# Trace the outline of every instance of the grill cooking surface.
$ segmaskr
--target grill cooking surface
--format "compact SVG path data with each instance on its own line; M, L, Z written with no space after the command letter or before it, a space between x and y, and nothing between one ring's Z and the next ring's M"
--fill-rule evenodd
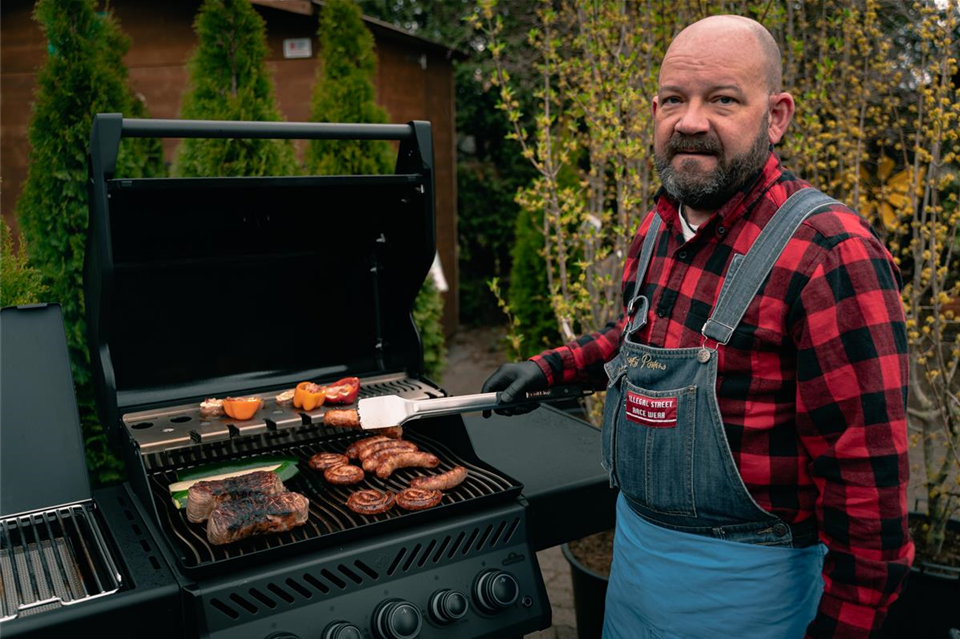
M340 543L354 537L380 533L394 527L422 521L463 508L474 508L474 503L504 498L519 494L521 486L478 460L468 461L436 441L407 431L403 438L436 455L441 461L439 468L429 470L412 468L397 470L385 481L368 472L363 482L349 486L336 486L325 482L322 472L309 468L307 462L312 455L321 452L343 453L352 442L372 435L373 431L335 429L333 433L319 434L314 426L296 433L295 438L306 440L278 447L250 444L250 450L239 458L253 458L264 455L291 455L299 458L300 473L283 483L289 490L301 493L310 500L309 519L304 525L287 532L257 536L222 546L214 546L206 540L206 524L189 524L184 510L178 510L170 499L168 486L177 480L177 471L187 466L169 466L148 472L150 485L160 509L161 524L176 547L182 567L186 569L202 569L259 553L309 542L323 546ZM411 478L448 471L458 464L469 470L466 480L454 489L445 492L440 505L428 510L412 512L395 507L386 513L368 516L355 513L345 506L348 496L356 490L371 488L396 492L407 487ZM170 451L161 455L169 463L178 451Z
M119 590L121 578L106 547L91 508L86 503L47 511L3 519L0 533L0 622L111 594Z

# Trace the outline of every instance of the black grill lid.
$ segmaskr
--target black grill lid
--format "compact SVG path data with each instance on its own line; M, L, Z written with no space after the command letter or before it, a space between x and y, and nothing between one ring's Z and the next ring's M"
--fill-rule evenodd
M85 279L89 338L101 417L111 429L124 413L162 405L274 388L304 380L403 371L419 376L422 366L422 345L411 315L412 304L429 270L435 251L432 145L429 123L416 122L406 125L320 124L154 120L129 120L113 113L95 117L91 143L90 218ZM120 137L187 137L389 139L401 141L394 175L217 178L113 179Z
M85 455L62 316L59 304L8 307L0 310L0 450L0 514L5 516L40 510L90 499L91 491L85 465Z

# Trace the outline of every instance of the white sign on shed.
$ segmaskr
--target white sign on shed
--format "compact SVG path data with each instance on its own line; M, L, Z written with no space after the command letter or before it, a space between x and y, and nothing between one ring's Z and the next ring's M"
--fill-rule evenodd
M284 58L310 58L312 55L312 46L310 38L283 39L283 46Z

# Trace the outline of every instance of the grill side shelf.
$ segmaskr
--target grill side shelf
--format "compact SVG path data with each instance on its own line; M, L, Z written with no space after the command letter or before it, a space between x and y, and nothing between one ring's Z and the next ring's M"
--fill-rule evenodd
M83 503L2 519L0 527L0 622L111 595L121 589L122 577L100 530L93 503Z
M148 470L150 490L158 504L161 527L166 535L182 570L193 577L214 574L226 565L255 563L260 559L273 559L288 552L302 552L309 548L322 548L424 522L481 507L492 502L517 498L523 486L464 450L460 455L438 441L408 431L403 438L440 457L441 465L434 470L400 469L385 481L369 474L362 483L351 486L333 486L324 481L321 473L308 468L307 462L312 455L321 452L343 453L351 443L370 434L352 429L323 437L303 435L303 440L281 447L261 448L250 453L251 457L270 454L292 455L300 459L300 473L284 483L289 490L301 493L311 501L307 523L288 532L257 536L222 546L214 546L207 541L204 524L189 524L184 511L176 509L169 497L169 485L177 480L177 467L162 463L157 470ZM386 513L370 516L358 515L345 506L347 498L353 491L368 488L397 492L407 487L411 478L447 471L458 465L468 468L468 478L459 486L445 493L441 504L429 510L409 512L396 507Z

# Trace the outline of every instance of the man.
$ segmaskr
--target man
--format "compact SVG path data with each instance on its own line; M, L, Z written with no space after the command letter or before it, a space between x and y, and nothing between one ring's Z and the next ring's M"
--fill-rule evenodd
M522 363L504 365L485 383L483 391L502 390L508 402L521 392L569 382L608 383L603 426L603 464L619 491L613 568L608 589L604 637L676 639L735 638L866 637L879 626L912 562L913 548L906 527L907 444L906 427L907 350L898 271L889 254L859 216L784 170L772 148L781 140L794 112L794 99L781 88L780 53L771 35L758 23L742 17L714 15L680 32L664 56L654 106L655 160L663 187L630 248L623 275L624 314L604 329Z

